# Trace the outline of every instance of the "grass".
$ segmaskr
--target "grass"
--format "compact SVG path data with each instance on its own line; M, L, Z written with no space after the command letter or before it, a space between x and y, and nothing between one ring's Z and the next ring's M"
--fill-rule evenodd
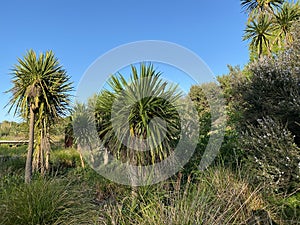
M222 169L213 169L199 176L197 181L183 185L179 190L167 191L164 186L166 182L155 187L140 187L137 196L130 196L121 200L115 205L110 205L107 215L105 223L114 224L142 224L146 225L155 224L172 224L176 225L187 224L201 224L205 225L230 224L250 224L258 220L264 224L268 224L267 222L272 220L273 213L267 209L267 205L263 200L259 193L259 189L252 189L248 183L240 178L236 178L235 174L228 170ZM266 212L259 217L255 218L254 215L259 210ZM176 185L171 183L170 186Z
M38 179L33 181L30 185L13 185L3 190L4 194L1 195L1 200L0 209L1 213L0 218L0 224L10 225L11 224L27 225L46 224L92 224L97 220L95 207L89 202L89 198L85 195L83 191L76 189L76 185L72 185L72 183L65 180L57 179Z
M25 166L26 146L15 147L1 146L0 147L0 178L2 179L11 180L8 178L13 177L21 177L24 171Z
M78 152L74 149L57 149L59 150L54 150L51 155L51 158L52 170L56 172L56 173L63 174L67 172L69 171L67 170L73 169L80 166L80 158Z
M43 178L35 175L33 181L29 186L23 183L25 161L24 146L14 149L8 149L0 148L1 154L6 154L7 160L0 162L0 224L104 224L139 224L143 225L158 224L200 224L204 225L259 224L268 224L293 225L300 224L300 201L299 194L288 196L275 196L264 192L264 187L253 183L250 176L245 175L241 168L234 171L223 166L215 166L204 172L183 178L175 176L171 179L152 186L139 187L133 193L131 187L116 184L106 180L89 167L81 168L79 155L75 149L55 149L51 155L51 167L59 173L51 173Z
M10 147L7 145L1 145L0 148L0 156L4 156L8 157L15 156L25 156L27 151L27 145L23 145L18 147Z

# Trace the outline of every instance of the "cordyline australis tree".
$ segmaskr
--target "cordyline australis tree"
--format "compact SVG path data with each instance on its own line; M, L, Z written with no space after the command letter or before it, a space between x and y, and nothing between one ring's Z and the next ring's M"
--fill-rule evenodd
M150 166L166 158L175 149L180 131L180 118L176 109L178 102L182 95L178 90L177 86L169 84L161 78L161 73L153 68L152 64L149 65L142 63L139 69L134 66L131 67L131 76L129 81L126 81L125 77L120 74L112 76L109 82L110 90L105 90L100 93L96 102L95 109L97 128L99 132L99 136L108 152L123 162L138 166ZM135 174L130 178L135 185Z
M257 15L262 14L274 14L275 10L281 7L281 6L284 2L284 0L241 0L241 5L244 11L249 15L249 19L252 19L256 17Z
M177 102L180 98L181 94L178 90L177 86L170 85L160 77L161 73L155 70L152 65L141 64L139 72L135 66L132 66L131 77L128 83L120 73L119 76L112 76L108 82L112 91L104 90L99 96L95 108L96 112L102 113L102 120L98 121L99 134L109 151L120 158L124 157L132 163L137 165L142 164L154 163L165 158L171 150L173 141L180 129L179 120L179 116L176 109ZM132 139L129 137L137 137L143 139L148 138L148 143L149 151L144 151L134 154L131 148L145 148L144 143L137 141L131 144ZM150 132L150 126L154 126L156 132ZM152 124L153 120L157 120L157 124ZM105 117L106 114L114 117ZM160 121L160 117L165 123ZM114 123L117 127L113 128Z
M14 113L28 120L29 120L29 141L25 172L25 182L30 183L32 176L32 167L34 148L35 132L35 128L39 128L40 140L40 151L44 151L43 148L45 140L48 135L50 125L54 123L59 118L65 115L69 107L70 97L69 92L73 89L70 80L70 78L62 67L52 51L48 51L45 53L40 53L38 56L33 50L29 50L23 59L18 58L18 64L14 65L12 72L12 80L13 86L9 91L12 95L8 104L10 107L9 112L14 108Z
M249 45L251 58L260 58L264 55L270 55L286 48L293 41L291 33L293 24L300 18L300 7L299 0L296 2L291 2L280 0L241 0L241 5L244 10L249 16L245 31L244 32L243 40L250 40Z

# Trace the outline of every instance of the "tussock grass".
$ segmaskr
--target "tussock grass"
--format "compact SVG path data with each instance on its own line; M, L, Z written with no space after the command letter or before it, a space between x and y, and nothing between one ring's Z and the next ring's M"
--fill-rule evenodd
M18 147L10 147L7 145L1 145L0 148L0 156L16 156L20 157L21 156L25 156L27 152L27 145L23 145Z
M48 180L44 179L38 179L29 184L15 185L1 190L3 193L0 200L0 224L10 225L17 224L21 225L52 224L94 224L97 218L95 209L91 203L89 198L81 190L77 190L71 183L64 180L56 179L52 179Z
M300 202L299 193L287 196L272 195L265 192L265 187L253 182L252 177L239 167L234 171L221 165L217 165L203 172L193 172L193 176L175 176L167 181L154 185L133 189L128 186L124 186L113 183L102 177L89 167L81 168L78 153L74 149L54 150L51 156L52 166L58 165L57 171L68 170L56 177L51 172L43 178L35 175L32 184L24 185L24 173L25 157L10 157L7 161L0 163L0 224L8 225L13 224L96 224L126 225L131 224L144 225L161 224L180 225L190 224L213 225L245 224L249 225L260 224L296 225L300 223L299 210Z
M141 224L145 225L156 224L170 224L174 225L191 224L216 225L237 224L255 224L259 221L263 224L272 224L272 220L275 219L275 214L271 211L263 200L259 193L259 189L252 189L246 181L238 177L231 171L224 169L212 169L198 176L196 183L187 183L178 190L172 188L168 192L165 188L166 183L153 187L143 187L139 188L136 196L129 196L121 200L115 205L110 205L107 211L106 221L102 224ZM177 181L176 184L170 184L171 187L178 185Z

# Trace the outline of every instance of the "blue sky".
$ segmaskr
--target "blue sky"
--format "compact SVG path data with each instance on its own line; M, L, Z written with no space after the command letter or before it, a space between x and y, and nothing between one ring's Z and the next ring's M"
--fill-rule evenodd
M38 52L49 50L53 50L72 79L76 88L81 77L90 65L100 56L117 46L136 41L147 40L159 40L173 42L189 49L197 54L210 68L216 75L228 73L227 64L244 66L248 60L248 52L247 43L242 41L243 30L247 19L246 15L241 12L240 1L236 0L217 1L199 0L187 0L183 1L175 0L154 0L150 1L138 0L111 0L107 1L101 0L50 0L10 0L0 2L0 81L0 120L17 120L7 113L7 109L3 109L11 95L2 93L11 87L9 71L17 61L17 57L22 57L28 49L33 49Z

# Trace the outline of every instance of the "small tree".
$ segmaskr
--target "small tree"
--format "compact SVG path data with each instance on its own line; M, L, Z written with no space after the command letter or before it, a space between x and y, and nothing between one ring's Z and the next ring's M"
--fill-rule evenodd
M241 5L245 12L249 15L250 19L259 15L264 14L274 14L275 10L281 7L281 6L284 2L284 0L241 0Z
M34 139L35 127L42 129L41 131L45 132L47 128L49 128L50 124L55 122L57 118L63 116L68 108L70 99L70 95L69 93L72 89L70 78L62 67L52 51L48 51L37 56L33 50L29 50L23 59L18 58L18 63L13 67L12 72L13 77L12 80L13 86L9 91L12 95L8 104L10 105L9 112L14 108L14 115L18 114L24 118L29 120L29 141L25 172L25 182L28 183L31 181L32 173L32 165L34 149Z
M241 5L245 12L247 12L249 16L245 31L244 33L243 40L249 40L250 59L253 60L260 58L265 55L271 55L271 53L277 53L283 49L287 48L289 44L293 41L291 31L292 26L296 23L300 16L300 9L299 2L289 2L281 0L241 0Z
M164 159L172 150L174 140L180 129L180 124L179 116L176 110L176 101L182 96L178 91L176 86L169 85L160 78L161 73L156 71L152 65L141 64L140 71L134 66L132 66L132 75L129 83L121 74L112 77L109 82L112 91L105 90L99 96L96 106L96 113L109 114L113 113L112 118L106 121L98 121L99 133L111 153L124 159L136 165L154 163L158 160ZM149 151L140 151L135 155L133 148L145 148L144 142L140 142L136 139L136 143L130 143L134 137L140 140L148 140ZM155 126L156 132L151 132L150 126ZM119 123L117 129L113 129L113 124ZM167 123L159 122L160 118ZM153 120L157 120L155 124L152 124ZM165 133L165 140L162 139ZM116 139L116 135L121 135L117 138ZM128 123L121 122L128 121Z

